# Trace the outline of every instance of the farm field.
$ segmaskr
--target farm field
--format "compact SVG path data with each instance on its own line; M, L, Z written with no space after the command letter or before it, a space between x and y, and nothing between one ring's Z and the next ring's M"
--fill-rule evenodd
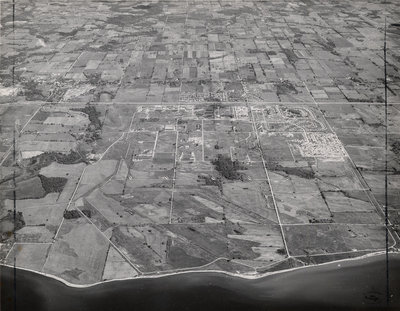
M115 115L129 113L128 126L121 123L119 131L112 131L114 140L101 128L96 139L87 139L93 134L88 128L74 139L76 148L66 153L43 150L41 154L26 159L19 150L16 162L18 166L16 203L19 220L15 239L2 232L2 260L9 264L14 256L19 266L56 275L73 283L84 284L126 276L150 275L174 271L209 269L245 274L256 274L272 269L317 263L383 250L385 246L385 230L382 206L381 176L372 163L350 156L366 140L379 145L377 126L369 128L373 135L351 141L342 135L340 123L346 116L336 117L325 104L218 104L211 105L197 104L173 105L107 105L96 111L100 120L107 120L106 111L112 110ZM12 232L12 215L11 180L2 183L1 190L4 194L2 224ZM395 227L397 209L394 190L391 197L390 215ZM396 230L389 230L389 244L395 250L398 238ZM63 116L76 107L62 106L56 113ZM390 178L391 190L397 186L397 179ZM47 124L36 122L34 117L31 121L45 128ZM38 113L51 111L46 105ZM24 132L19 137L23 139L32 133ZM393 166L398 156L393 151ZM368 153L357 153L367 159ZM222 110L227 112L225 117L220 115Z
M56 276L74 284L85 285L108 280L142 276L151 276L190 270L217 270L240 275L259 276L263 273L380 252L385 249L385 173L388 177L388 240L390 251L399 252L400 212L400 80L399 29L392 25L388 32L388 68L390 84L387 127L385 123L382 57L383 18L376 13L381 6L372 1L345 1L347 10L337 2L238 1L153 1L143 4L133 1L104 2L94 1L75 1L67 6L60 3L28 2L24 8L17 6L18 26L12 35L9 3L2 4L0 33L4 39L4 53L0 57L6 68L0 71L0 262L17 266ZM389 3L388 24L395 24L400 14L398 6ZM47 26L36 21L40 18L49 22Z

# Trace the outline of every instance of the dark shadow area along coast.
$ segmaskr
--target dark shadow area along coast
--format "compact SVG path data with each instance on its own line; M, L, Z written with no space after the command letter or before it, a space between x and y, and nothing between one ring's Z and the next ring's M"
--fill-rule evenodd
M110 282L85 288L70 287L54 279L26 271L16 270L16 311L73 310L95 311L112 310L144 310L148 311L179 310L328 310L400 310L400 255L390 255L390 279L391 299L390 308L386 308L385 256L377 256L355 260L345 261L270 275L259 279L248 280L217 273L189 273L163 277ZM14 272L12 268L2 267L1 274L1 311L14 310Z

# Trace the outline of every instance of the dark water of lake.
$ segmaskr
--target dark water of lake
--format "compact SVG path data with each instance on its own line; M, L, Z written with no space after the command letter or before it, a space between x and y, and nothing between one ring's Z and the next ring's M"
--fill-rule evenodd
M192 273L169 276L161 278L131 280L110 282L86 288L75 288L69 287L58 281L38 274L20 270L16 270L16 309L14 309L13 268L1 267L1 310L33 311L37 310L96 311L110 310L114 311L125 310L145 311L184 310L221 311L241 310L245 311L258 310L268 311L273 310L371 310L386 309L385 256L376 256L362 259L331 264L276 274L253 280L247 280L216 273ZM400 310L400 254L390 256L390 280L391 296L390 310Z

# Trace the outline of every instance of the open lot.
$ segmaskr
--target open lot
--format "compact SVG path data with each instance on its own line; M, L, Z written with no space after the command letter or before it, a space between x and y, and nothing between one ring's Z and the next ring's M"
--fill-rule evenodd
M51 247L45 264L42 271L56 275L77 284L86 284L96 282L101 280L102 275L109 245L108 241L101 235L97 229L84 219L82 218L76 220L65 220L61 226L57 241Z
M289 247L293 256L302 255L329 254L329 253L358 251L369 250L367 251L381 250L385 248L384 239L385 231L383 226L375 225L335 225L325 224L323 225L286 226L285 227L285 233ZM393 244L394 240L390 239L390 244Z
M46 244L23 244L17 243L19 244L14 244L13 248L8 255L6 259L6 263L12 265L14 264L14 258L16 258L16 266L20 267L34 270L41 271L48 255L48 251L51 245L50 243Z

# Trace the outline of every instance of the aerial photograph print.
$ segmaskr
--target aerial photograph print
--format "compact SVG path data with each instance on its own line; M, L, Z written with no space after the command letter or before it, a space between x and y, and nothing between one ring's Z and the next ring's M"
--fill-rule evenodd
M400 310L400 0L0 0L0 311L307 311Z

